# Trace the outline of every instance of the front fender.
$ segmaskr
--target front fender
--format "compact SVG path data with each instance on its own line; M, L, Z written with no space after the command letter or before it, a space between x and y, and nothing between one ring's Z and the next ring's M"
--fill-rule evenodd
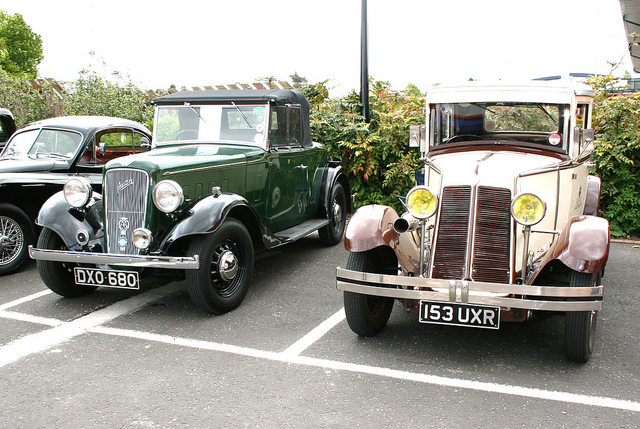
M419 267L419 248L410 233L398 234L393 228L393 224L399 216L393 208L381 205L368 205L360 208L353 214L346 229L344 242L346 250L350 252L364 252L385 245L391 247L396 254L399 263L405 273L418 273Z
M101 222L102 198L100 194L94 193L91 201L85 210L81 211L70 206L65 200L63 191L59 191L48 199L41 208L36 219L36 224L52 230L60 236L69 250L81 250L82 248L76 241L76 235L79 230L84 230L88 232L89 236L89 243L104 236Z
M605 219L597 216L581 215L572 218L559 239L559 245L555 252L557 258L561 261L568 267L576 271L587 273L598 273L604 270L608 257L610 244L609 237L609 222Z
M166 249L174 242L180 238L191 235L205 234L215 231L224 220L229 212L235 207L239 205L249 206L248 202L240 196L235 194L223 194L218 196L209 196L196 203L189 211L189 215L176 225L167 235L160 246L161 249Z

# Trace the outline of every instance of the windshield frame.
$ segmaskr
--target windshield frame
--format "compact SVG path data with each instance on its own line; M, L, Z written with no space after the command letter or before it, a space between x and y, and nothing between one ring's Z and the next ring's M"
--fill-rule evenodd
M80 132L70 129L54 127L39 127L20 130L13 134L3 149L0 158L11 159L41 159L48 158L53 159L70 160L74 159L75 155L82 149L85 136ZM71 151L67 150L66 152L54 151L44 152L40 150L46 143L39 141L45 132L50 132L55 133L56 139L54 143L54 148L59 148L58 145L62 143L57 141L58 135L66 135L76 147ZM35 138L21 141L26 135L34 133ZM17 143L20 146L16 147Z
M216 103L203 103L193 104L186 102L182 104L160 104L155 106L153 138L153 146L157 147L172 144L218 144L247 145L262 148L266 150L268 138L268 127L270 115L270 103L238 103L234 102ZM182 138L177 138L183 132Z
M463 146L493 145L497 144L545 150L567 154L570 139L569 126L571 115L570 103L524 101L492 102L475 101L473 102L443 102L433 103L428 106L430 118L430 151Z

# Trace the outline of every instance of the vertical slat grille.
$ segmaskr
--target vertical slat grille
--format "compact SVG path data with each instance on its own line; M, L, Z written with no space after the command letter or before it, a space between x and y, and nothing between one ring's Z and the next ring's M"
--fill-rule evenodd
M144 227L149 184L149 178L147 173L139 170L125 169L116 169L107 171L103 188L105 204L105 227L107 238L107 252L117 254L138 254L139 250L133 245L132 234L135 229Z
M509 283L511 217L510 213L511 193L507 188L479 187L477 194L477 213L475 225L475 234L472 277L475 281Z
M465 274L467 250L470 205L471 201L471 186L454 186L443 189L437 237L437 241L435 244L432 277L442 279L463 279Z

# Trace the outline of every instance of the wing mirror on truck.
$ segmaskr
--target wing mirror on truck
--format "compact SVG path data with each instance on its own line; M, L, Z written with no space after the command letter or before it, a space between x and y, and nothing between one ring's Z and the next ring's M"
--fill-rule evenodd
M410 130L409 147L419 147L421 152L427 152L426 129L426 125L420 125L418 126L410 126Z
M575 161L581 162L585 160L591 153L595 149L594 138L594 133L593 129L585 129L578 127L574 127L574 144L578 144L578 154Z

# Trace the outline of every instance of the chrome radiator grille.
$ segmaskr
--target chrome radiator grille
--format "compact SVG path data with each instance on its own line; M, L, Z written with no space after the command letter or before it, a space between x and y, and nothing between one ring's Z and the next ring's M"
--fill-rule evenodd
M443 279L461 279L470 278L476 281L509 283L511 220L510 212L511 193L508 189L479 186L474 196L470 186L454 186L443 189L439 222L434 251L431 277ZM470 218L474 223L470 229L469 224ZM473 207L476 213L470 213ZM475 204L471 204L474 197Z
M144 227L149 185L149 177L147 173L139 170L125 169L114 169L106 172L103 188L105 205L105 229L107 240L107 252L115 254L138 254L139 250L133 245L132 234L135 229Z

